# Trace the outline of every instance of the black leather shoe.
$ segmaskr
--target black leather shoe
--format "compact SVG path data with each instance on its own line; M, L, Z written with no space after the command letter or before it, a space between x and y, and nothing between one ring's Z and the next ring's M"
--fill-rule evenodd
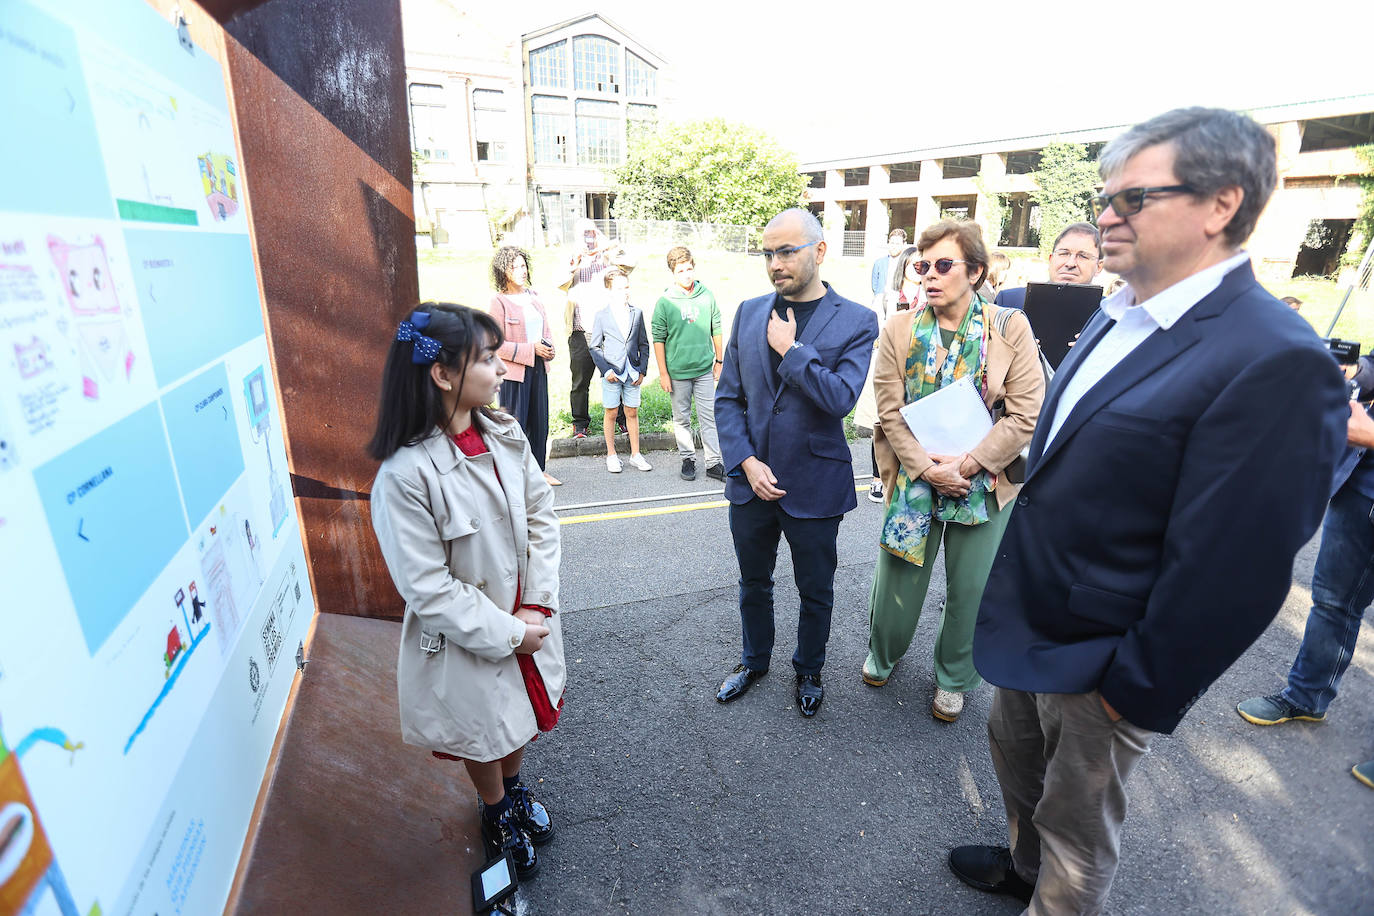
M767 673L767 669L760 670L752 669L740 663L733 671L721 684L716 699L722 703L727 703L743 695L752 685L756 681Z
M543 845L551 839L554 833L554 827L545 807L535 799L532 790L521 782L510 791L517 822L535 845Z
M824 691L820 675L816 674L797 674L796 697L801 715L808 718L814 716L819 709L823 699Z
M724 482L726 478L726 473L723 464L718 463L716 464L708 465L705 471L707 476L717 481Z
M508 809L494 822L485 816L485 811L481 814L482 834L486 856L490 860L509 852L519 877L523 879L531 877L538 871L539 864L535 848L526 832L520 827L514 806Z
M696 479L697 473L694 459L689 457L682 460L680 475L681 479L690 481Z
M1008 848L982 845L966 845L951 850L948 861L951 871L962 881L972 887L986 892L1009 895L1025 903L1029 903L1034 893L1034 885L1027 882L1014 871L1012 857Z

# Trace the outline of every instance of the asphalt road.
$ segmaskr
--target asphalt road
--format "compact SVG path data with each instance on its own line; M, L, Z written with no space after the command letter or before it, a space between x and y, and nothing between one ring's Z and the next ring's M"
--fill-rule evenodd
M935 612L923 617L912 649L883 689L868 688L859 678L867 637L867 604L881 507L864 499L842 522L824 707L813 720L802 720L794 706L791 666L797 603L785 546L777 571L778 640L772 671L743 698L725 707L713 701L717 684L738 660L737 572L723 507L663 510L719 501L719 485L705 477L681 482L675 453L648 453L655 470L608 475L602 457L551 461L560 506L669 494L700 494L687 499L565 511L562 600L570 682L561 723L532 747L523 773L543 780L539 788L557 823L558 835L541 851L542 871L518 892L520 912L562 914L868 913L1013 914L1020 904L967 889L945 868L947 849L965 842L1005 843L1005 817L987 749L985 725L993 688L973 693L959 722L944 724L930 715ZM1301 637L1316 546L1314 539L1294 564L1294 585L1279 617L1257 644L1198 702L1175 735L1159 738L1132 778L1121 862L1106 912L1113 914L1374 914L1374 793L1350 776L1351 765L1374 756L1374 639L1367 631L1326 722L1257 728L1233 711L1238 699L1279 689ZM944 593L943 568L935 576L926 608L937 609ZM856 468L867 470L867 444L855 444ZM659 514L606 518L606 514L647 509Z

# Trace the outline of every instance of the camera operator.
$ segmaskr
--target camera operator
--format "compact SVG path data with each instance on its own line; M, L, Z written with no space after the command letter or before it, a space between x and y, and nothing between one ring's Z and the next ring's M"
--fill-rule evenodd
M1333 480L1333 494L1325 519L1311 589L1313 604L1306 623L1304 636L1282 692L1248 699L1236 706L1241 716L1252 724L1266 726L1292 721L1322 721L1351 660L1365 610L1374 599L1374 451L1374 406L1374 357L1364 356L1342 367L1352 386L1346 449ZM1374 789L1374 759L1352 767L1352 775Z

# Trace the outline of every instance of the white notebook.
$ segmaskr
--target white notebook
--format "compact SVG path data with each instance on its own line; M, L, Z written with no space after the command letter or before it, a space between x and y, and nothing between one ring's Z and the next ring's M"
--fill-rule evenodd
M900 413L917 440L928 453L953 456L969 451L978 445L992 428L992 418L970 376L966 376L900 409Z

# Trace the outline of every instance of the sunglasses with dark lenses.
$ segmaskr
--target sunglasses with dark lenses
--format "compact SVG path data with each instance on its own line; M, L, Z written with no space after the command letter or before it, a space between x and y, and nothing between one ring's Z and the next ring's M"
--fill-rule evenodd
M1100 218L1109 206L1120 217L1126 217L1141 212L1148 197L1166 193L1196 193L1192 185L1178 184L1172 186L1142 187L1124 189L1111 195L1099 194L1091 199L1092 208L1095 218Z
M966 264L969 262L963 260L946 258L942 258L933 262L933 266L939 275L947 275L955 263ZM932 262L927 260L920 260L915 262L915 269L919 276L926 276L932 267Z

